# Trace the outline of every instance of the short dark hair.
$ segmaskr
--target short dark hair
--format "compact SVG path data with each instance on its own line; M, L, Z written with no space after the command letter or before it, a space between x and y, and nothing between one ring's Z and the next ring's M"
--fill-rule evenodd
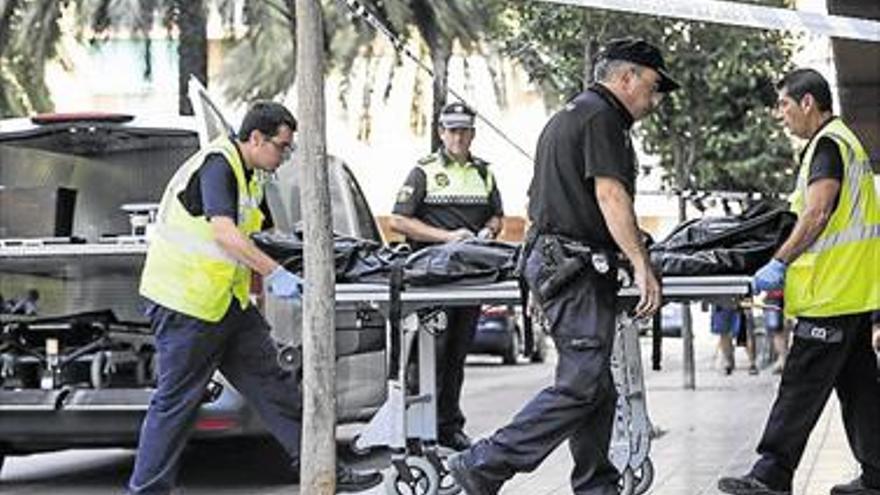
M792 71L785 75L776 85L776 89L780 91L784 89L789 96L796 101L800 102L804 96L809 93L817 103L819 111L832 111L832 98L830 88L828 82L820 73L813 69L807 68L800 68Z
M293 131L297 131L297 121L291 112L284 106L275 102L261 100L253 103L245 115L238 133L238 139L241 141L247 141L254 130L258 130L268 137L275 136L282 125L287 125Z

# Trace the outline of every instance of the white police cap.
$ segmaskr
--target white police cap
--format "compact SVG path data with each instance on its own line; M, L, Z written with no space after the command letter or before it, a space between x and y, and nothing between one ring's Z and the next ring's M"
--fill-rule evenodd
M446 104L442 109L439 118L439 122L442 127L447 129L464 128L474 128L475 112L465 104L460 102Z

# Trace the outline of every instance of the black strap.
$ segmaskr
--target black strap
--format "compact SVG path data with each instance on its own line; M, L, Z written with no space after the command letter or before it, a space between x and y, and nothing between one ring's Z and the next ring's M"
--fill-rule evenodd
M390 363L392 363L389 370L390 379L399 379L399 368L398 364L400 359L403 339L401 327L402 305L401 298L401 294L404 288L403 267L403 260L397 259L392 263L390 272L389 283L389 308L390 342L391 346L390 353Z
M524 351L524 355L531 357L534 352L535 345L534 338L534 332L529 304L530 292L524 277L521 275L517 278L520 292L520 301L523 313Z

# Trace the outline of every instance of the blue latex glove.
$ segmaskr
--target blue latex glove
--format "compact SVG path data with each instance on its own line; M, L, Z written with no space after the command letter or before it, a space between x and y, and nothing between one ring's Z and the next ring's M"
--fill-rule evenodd
M268 288L268 293L273 296L283 299L297 299L301 297L302 287L302 279L279 265L272 273L265 277L265 281Z
M769 290L784 288L785 272L788 266L783 262L774 258L755 273L753 277L752 284L755 292L767 291Z

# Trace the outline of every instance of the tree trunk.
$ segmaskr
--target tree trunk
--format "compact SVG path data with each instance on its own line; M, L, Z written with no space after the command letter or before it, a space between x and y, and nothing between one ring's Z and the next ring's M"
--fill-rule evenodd
M335 473L336 457L335 428L336 424L335 363L335 286L330 197L328 183L324 89L323 13L319 0L296 0L297 91L298 113L300 120L299 142L302 150L297 160L299 166L303 167L302 205L304 226L305 260L304 272L305 278L303 325L303 433L301 455L301 493L313 495L335 495L336 481Z
M207 76L207 41L206 14L203 0L176 0L176 6L178 10L178 25L179 31L178 58L179 111L180 115L193 115L193 110L189 101L187 92L189 76L194 75L206 88L208 83Z
M11 27L13 15L20 2L19 0L5 0L0 5L0 56L3 56L6 46L11 39Z
M440 30L435 11L428 0L413 0L411 6L417 29L427 45L431 59L433 75L433 86L431 125L431 151L438 149L441 144L438 133L438 117L441 110L446 101L448 89L448 64L451 53L451 43L445 38Z
M431 151L438 149L441 145L441 141L439 137L439 114L447 99L448 87L448 64L451 52L443 47L430 50L432 61L432 66L434 73L433 84L431 138Z

